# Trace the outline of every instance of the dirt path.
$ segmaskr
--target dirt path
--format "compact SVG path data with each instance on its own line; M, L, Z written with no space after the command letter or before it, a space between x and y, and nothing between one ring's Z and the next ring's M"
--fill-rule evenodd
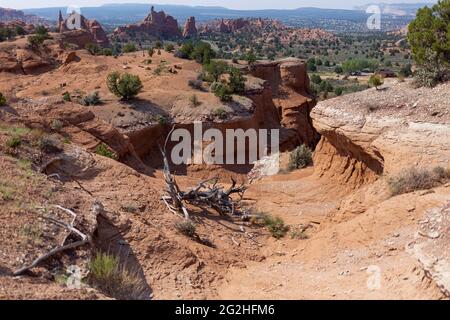
M263 262L250 263L245 269L231 268L219 290L219 297L225 299L426 299L434 299L442 297L435 285L425 278L422 271L406 249L408 244L413 240L416 220L421 214L422 209L409 213L401 208L411 201L405 199L404 203L398 201L373 210L369 210L353 219L334 225L316 228L312 231L308 240L293 240L289 236L279 241L270 238L263 248L266 258ZM340 187L326 186L312 175L312 168L285 176L271 177L257 183L250 188L249 195L258 195L255 206L261 210L283 218L288 225L295 225L314 221L319 223L327 221L327 217L339 204L347 192ZM393 220L393 214L399 215Z

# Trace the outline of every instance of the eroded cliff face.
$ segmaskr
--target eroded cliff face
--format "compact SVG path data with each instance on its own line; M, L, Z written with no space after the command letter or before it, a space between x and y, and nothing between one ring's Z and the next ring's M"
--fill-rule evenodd
M251 66L249 71L252 76L266 80L268 83L272 92L272 97L265 99L270 100L278 111L282 127L288 129L287 135L291 136L289 144L290 148L300 144L305 144L314 149L320 138L319 135L313 126L310 114L316 103L316 101L310 92L309 81L305 63L298 59L292 58L278 61L258 63Z
M444 84L433 89L415 89L409 83L395 84L383 91L369 90L321 102L312 111L311 115L315 129L323 136L315 155L315 173L322 177L333 178L339 177L344 182L351 181L357 186L383 175L395 174L412 166L422 166L427 167L440 165L445 168L449 166L450 152L450 117L449 113L450 89L449 84Z

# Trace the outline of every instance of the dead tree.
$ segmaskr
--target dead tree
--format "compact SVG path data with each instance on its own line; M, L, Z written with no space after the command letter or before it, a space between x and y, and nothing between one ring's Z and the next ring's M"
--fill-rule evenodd
M60 245L59 245L47 253L42 255L37 258L29 265L24 266L13 273L14 276L18 276L31 269L35 267L45 260L61 252L79 247L88 244L91 240L90 236L85 234L73 226L78 216L71 210L55 204L54 208L58 209L67 214L71 216L71 221L67 223L61 220L49 216L43 217L48 221L68 231L67 235L63 239ZM94 215L96 216L102 213L103 208L100 203L95 202L92 209ZM78 236L79 240L68 244L65 244L67 240L70 235Z
M247 187L243 184L238 187L236 181L232 178L232 186L228 189L218 184L219 178L215 178L202 181L194 188L188 191L181 191L170 171L170 166L166 154L166 149L169 137L175 129L175 125L168 135L165 142L164 148L160 148L163 157L164 167L164 176L167 187L166 191L167 195L163 196L162 199L170 211L176 214L181 212L188 221L189 214L184 204L187 203L202 208L212 208L221 215L235 216L241 213L240 209L240 205ZM237 195L237 200L233 199L233 195Z

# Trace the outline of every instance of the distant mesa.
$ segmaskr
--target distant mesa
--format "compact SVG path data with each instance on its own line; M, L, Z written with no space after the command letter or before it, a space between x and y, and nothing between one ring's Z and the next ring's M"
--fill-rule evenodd
M0 23L0 28L12 29L16 29L18 27L22 28L25 32L27 34L29 34L34 33L35 27L33 24L29 24L21 20L11 20L13 21L1 22Z
M60 10L58 20L57 29L63 36L67 42L74 43L82 47L89 43L93 43L105 47L109 46L109 41L106 33L103 28L98 21L94 20L87 20L84 16L74 12L64 19Z
M183 36L178 26L178 23L176 19L162 11L156 12L152 6L150 13L142 22L119 27L114 32L114 37L116 37L123 41L129 40L130 38L138 36L143 39L147 38L148 39L154 38L163 39L169 39L180 38Z
M50 25L49 21L46 20L36 16L37 15L26 14L22 11L13 9L4 8L0 8L0 22L6 23L5 22L21 21L26 23L27 24L35 24Z

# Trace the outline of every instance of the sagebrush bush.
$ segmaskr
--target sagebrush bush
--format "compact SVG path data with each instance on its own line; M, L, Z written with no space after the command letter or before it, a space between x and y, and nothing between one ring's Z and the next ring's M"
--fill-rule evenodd
M63 127L64 125L62 121L57 119L56 119L52 121L50 125L51 129L55 131L60 131Z
M273 216L266 213L258 213L253 216L251 221L253 224L260 225L266 227L273 237L277 239L283 238L285 236L289 229L289 227L285 225L284 221L279 217L273 217Z
M39 139L39 146L40 150L46 153L57 153L62 151L62 149L58 140L54 137L45 135Z
M126 73L121 75L119 72L113 72L108 75L107 80L107 85L110 91L117 96L125 100L128 100L136 96L143 88L142 83L139 77L135 75L133 75Z
M92 93L87 95L83 98L82 103L85 106L95 106L101 104L101 99L98 91Z
M194 237L196 234L196 225L190 220L184 220L176 223L175 222L175 226L176 230L180 232L180 233L189 237Z
M195 79L191 79L189 80L188 81L188 85L192 88L198 90L203 90L203 81L201 80Z
M301 145L291 152L288 166L288 170L290 171L298 169L305 168L311 164L312 164L312 151L305 145Z
M98 288L108 295L118 299L130 300L137 299L142 299L146 297L147 285L143 279L139 276L139 272L137 271L128 270L125 266L121 265L119 260L116 256L109 254L98 252L94 258L89 262L89 269L88 282L93 286Z
M439 185L440 183L450 179L450 170L441 167L437 167L432 170L421 168L412 167L405 170L397 175L392 177L388 179L388 185L392 196L403 194L419 190L423 190L430 189Z

